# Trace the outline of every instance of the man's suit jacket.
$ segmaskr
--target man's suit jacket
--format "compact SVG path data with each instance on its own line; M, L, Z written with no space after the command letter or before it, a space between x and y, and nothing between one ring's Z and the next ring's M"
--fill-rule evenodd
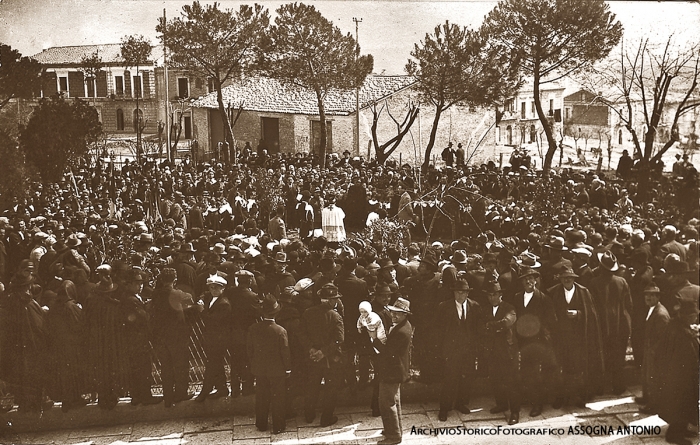
M441 357L447 359L453 359L457 357L475 356L478 352L483 332L483 317L481 307L476 301L467 298L467 311L466 320L460 320L455 300L451 299L440 303L433 321L432 325L436 331L436 346Z
M363 301L368 300L368 294L367 283L363 280L341 269L341 271L334 281L342 298L344 313L344 323L346 331L352 331L357 332L354 328L359 315L359 304Z
M413 332L413 328L407 319L397 325L387 329L388 334L385 345L378 338L373 341L374 347L380 352L377 358L378 368L378 374L381 382L390 383L403 383L409 380L410 374L409 351Z
M668 311L661 303L657 303L649 319L645 321L645 346L645 352L653 354L668 325L670 318ZM652 359L650 355L648 359Z
M667 255L672 253L676 254L680 257L681 261L685 261L687 253L685 246L677 241L673 240L662 245L659 250L660 255L663 260Z
M251 326L248 331L247 353L251 364L251 372L256 376L279 377L286 375L286 371L291 369L291 360L287 334L286 330L277 324L272 320L264 319L264 320Z
M524 343L535 342L551 343L551 332L556 321L554 310L549 297L538 289L535 289L532 298L526 308L524 304L524 292L519 292L508 302L515 308L517 316L516 327L516 332L520 346L522 347ZM533 335L520 335L523 333L529 333L538 326L540 330Z
M487 354L494 356L503 357L505 356L514 357L514 353L517 352L517 342L514 331L514 327L517 319L515 308L510 304L505 302L501 302L494 316L493 311L493 307L487 307L483 309L485 328L485 335L484 346Z
M205 348L226 349L230 344L233 326L232 307L227 297L220 295L210 308L210 304L213 298L209 292L205 292L203 295L204 308L200 315L204 326L203 332Z

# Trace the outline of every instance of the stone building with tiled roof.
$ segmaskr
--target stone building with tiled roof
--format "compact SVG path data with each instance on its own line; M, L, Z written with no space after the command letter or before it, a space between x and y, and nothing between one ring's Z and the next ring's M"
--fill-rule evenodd
M222 89L224 104L236 111L240 106L243 110L233 129L236 144L240 149L248 142L254 150L261 143L270 153L285 152L317 152L320 145L320 128L317 102L314 92L298 86L263 77L252 77L235 82ZM369 75L359 92L360 112L359 145L356 139L356 99L354 90L334 90L329 92L324 103L328 131L327 152L343 153L346 149L354 156L374 157L375 153L371 146L372 104L377 103L386 107L378 120L377 131L380 144L396 135L397 124L388 113L401 122L410 101L418 103L414 77ZM441 149L450 141L469 143L486 142L484 146L493 147L495 141L494 122L496 113L492 110L455 106L443 116L437 134L435 146ZM211 156L224 137L215 92L196 99L192 104L195 124L199 131L199 145L205 156ZM398 160L418 162L428 138L434 115L434 108L424 104L420 117L411 129L412 136L406 137L393 156ZM421 128L420 120L426 124Z

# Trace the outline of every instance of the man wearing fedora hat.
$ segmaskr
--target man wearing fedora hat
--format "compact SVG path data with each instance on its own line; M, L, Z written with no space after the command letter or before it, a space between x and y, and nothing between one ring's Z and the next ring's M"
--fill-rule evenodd
M568 268L572 268L572 262L562 256L569 250L565 245L565 241L564 238L557 236L553 236L548 244L545 245L548 251L549 256L547 261L544 262L540 271L542 275L542 289L548 289L556 284L557 284L557 275L559 272Z
M300 327L300 339L305 350L308 354L307 365L307 387L304 407L305 413L305 419L307 423L313 422L316 416L316 407L321 389L321 382L325 380L321 420L321 426L329 426L335 424L338 419L334 414L338 389L342 381L342 345L344 341L344 330L343 319L336 309L341 296L338 292L338 288L332 283L326 283L319 291L320 303L307 309L302 315Z
M409 352L413 330L406 316L411 314L409 301L400 296L394 304L386 307L391 315L392 323L387 332L386 343L376 338L376 331L372 333L374 346L379 352L377 359L377 368L379 380L378 403L383 425L383 434L385 438L377 443L387 445L401 443L402 439L401 408L400 391L401 384L409 381Z
M597 275L591 280L590 289L598 315L602 335L605 369L605 384L611 385L613 393L622 394L626 388L623 378L626 350L631 331L631 320L632 302L629 287L626 280L616 274L620 267L616 257L611 251L607 250L597 255L600 265L597 269Z
M278 434L284 432L285 428L286 388L285 380L286 376L291 370L291 359L287 331L275 322L275 317L280 311L281 307L274 296L268 294L262 300L262 321L251 325L248 331L247 352L251 365L251 370L256 379L256 396L255 400L256 426L259 431L266 431L268 427L268 414L271 408L272 413L273 433Z
M171 266L177 271L177 288L193 296L196 279L196 267L192 261L195 250L192 243L182 243L177 251L175 260Z
M592 297L588 289L575 282L578 276L571 268L566 268L558 274L559 284L549 289L546 293L551 297L556 317L553 340L558 363L561 369L561 379L553 407L558 408L566 404L581 407L592 395L593 386L601 377L603 369L602 341L596 308Z
M521 266L519 278L523 291L517 292L509 303L515 307L517 318L515 328L521 355L522 396L528 399L532 405L529 417L535 417L541 414L546 399L555 375L557 367L556 360L551 343L551 334L555 320L554 312L550 298L535 286L540 273L528 266Z
M289 264L288 255L285 251L279 251L275 253L273 262L274 272L266 274L264 286L262 290L266 292L272 293L278 297L283 289L288 286L294 286L297 281L293 274L287 271L287 268Z
M188 393L189 371L189 353L188 348L190 328L185 316L186 311L196 310L203 311L203 304L195 304L191 295L175 288L175 284L178 278L176 270L167 266L161 271L152 299L152 320L154 345L161 364L161 373L163 384L163 396L166 409L176 403L190 399L192 395Z
M241 385L243 390L243 395L253 394L253 377L250 371L249 361L246 351L246 341L248 329L260 319L260 297L251 289L255 278L253 273L245 269L240 269L234 273L238 286L228 286L225 293L232 307L233 320L230 350L232 358L231 375L231 391L234 398L238 397L241 393Z
M510 410L508 424L513 425L519 423L520 409L520 397L518 385L519 375L519 354L517 340L515 336L514 327L517 318L515 308L508 303L502 301L502 291L498 281L487 281L482 288L490 305L483 310L485 326L484 351L490 381L493 389L496 406L489 411L494 414Z
M354 327L354 322L359 316L359 303L369 298L367 282L359 278L355 274L357 263L356 258L346 258L343 263L334 282L342 296L344 312L343 317L345 332L344 351L346 355L346 380L352 391L356 389L357 377L357 371L355 363L355 356L358 355L359 379L361 385L365 385L369 380L369 367L370 363L369 348L363 348L362 344L367 342L367 337L360 335Z
M658 365L656 362L656 354L659 343L663 336L670 320L670 316L667 310L660 302L660 290L652 281L643 291L643 295L647 312L644 324L645 331L644 344L644 361L642 365L642 396L635 399L636 402L641 405L647 405L641 410L646 413L655 413L658 408L658 393L660 386L659 377L656 373L655 370Z
M436 349L440 359L439 363L443 371L440 395L440 404L439 421L446 421L448 412L454 408L464 414L470 414L468 406L471 390L470 386L474 376L480 336L483 329L483 321L480 304L468 298L470 287L466 280L457 280L452 286L453 298L440 303L433 319L433 329L436 334Z
M441 275L438 271L437 261L432 253L428 252L420 261L416 275L407 278L403 284L406 290L406 298L412 302L414 309L411 321L415 329L413 342L414 346L412 358L413 362L418 368L420 372L420 379L423 383L430 384L438 381L440 373L437 354L433 342L434 327L433 318L439 303L439 287L441 279Z
M225 397L229 395L224 367L225 356L229 346L232 333L233 318L231 305L224 293L228 283L226 279L217 274L211 274L206 281L207 291L202 294L199 299L203 306L201 317L203 325L202 334L202 344L206 357L206 362L202 390L195 400L201 402L209 397L214 398ZM214 393L210 395L211 389L217 389Z
M120 297L121 303L122 318L125 329L126 348L129 356L129 374L130 380L129 391L132 405L145 404L143 405L157 404L163 400L159 397L154 397L151 393L152 378L151 359L151 335L150 316L146 309L146 305L142 296L143 289L146 276L144 271L136 267L132 267L125 276L123 292Z

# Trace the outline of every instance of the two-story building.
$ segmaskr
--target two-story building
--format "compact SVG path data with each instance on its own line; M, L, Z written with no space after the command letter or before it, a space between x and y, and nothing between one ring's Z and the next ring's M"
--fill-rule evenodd
M60 92L67 98L81 98L89 101L96 108L106 135L136 136L139 116L144 127L143 136L156 134L158 129L158 109L156 99L156 81L154 73L155 48L153 52L154 57L143 66L135 67L126 66L122 58L120 44L106 44L58 47L53 47L46 49L32 57L41 63L46 70L42 86L41 97L47 97ZM94 78L86 78L82 63L83 59L95 55L100 59L103 67Z
M527 147L531 145L546 143L543 136L543 129L536 110L533 85L527 81L515 95L504 102L503 109L497 111L498 115L496 131L496 145L502 145L514 147ZM540 101L545 113L553 121L555 128L555 135L558 135L561 129L563 102L563 93L565 88L557 83L553 82L540 85Z

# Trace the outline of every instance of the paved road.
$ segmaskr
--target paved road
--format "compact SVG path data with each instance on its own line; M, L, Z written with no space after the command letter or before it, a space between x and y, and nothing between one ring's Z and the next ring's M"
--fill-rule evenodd
M493 415L488 412L494 401L489 397L476 398L469 406L476 411L468 415L452 412L446 422L438 422L438 402L410 403L403 406L404 443L421 445L470 443L487 444L584 444L647 445L664 443L666 424L656 416L641 415L632 398L640 392L636 388L618 397L597 399L582 409L547 410L540 416L528 418L529 407L524 407L521 412L521 423L513 427L507 427L505 415ZM253 417L246 416L182 419L104 427L36 433L24 433L11 438L0 439L0 443L43 444L107 444L114 445L136 442L146 445L249 444L272 444L284 445L307 444L375 444L381 439L382 419L371 417L365 406L344 406L337 409L339 422L331 427L321 428L318 423L306 424L302 416L287 421L287 432L277 435L256 431ZM618 427L641 427L646 426L660 434L618 434ZM453 434L460 427L460 435L423 435L418 433L420 428L430 434L430 429L452 427ZM569 434L569 427L597 427L599 435ZM541 434L543 430L555 429L564 434ZM493 435L499 426L501 434ZM614 434L608 434L611 426Z

